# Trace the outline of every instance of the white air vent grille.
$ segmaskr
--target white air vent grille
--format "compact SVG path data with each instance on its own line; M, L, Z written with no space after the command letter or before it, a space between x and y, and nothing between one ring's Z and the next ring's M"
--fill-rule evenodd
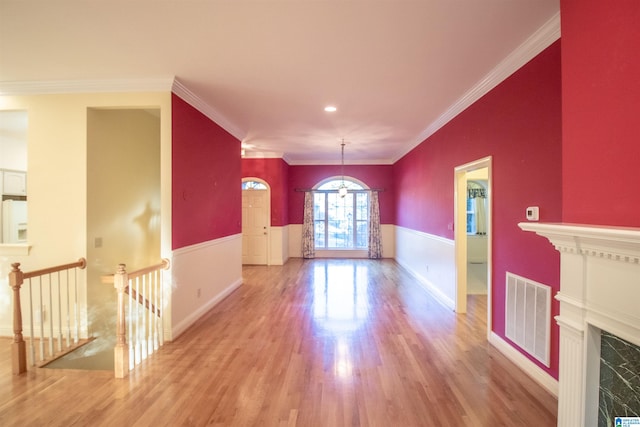
M506 292L506 302L505 331L506 337L515 343L548 367L550 354L550 317L551 288L547 286L511 273L507 271L506 276L507 287Z

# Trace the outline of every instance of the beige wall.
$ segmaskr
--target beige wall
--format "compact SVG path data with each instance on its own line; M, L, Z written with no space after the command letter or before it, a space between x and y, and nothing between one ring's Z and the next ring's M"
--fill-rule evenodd
M10 296L7 278L11 262L21 262L26 271L69 262L89 256L86 243L96 235L88 228L88 204L87 135L87 114L89 108L147 108L160 110L161 195L160 208L161 213L160 222L161 233L160 251L162 256L171 257L171 92L153 93L125 93L6 96L0 97L0 110L26 110L28 114L28 200L29 204L28 223L30 251L28 255L18 255L0 250L0 334L5 335L10 331ZM80 293L81 301L86 309L86 284ZM81 283L86 283L86 275L82 274ZM96 259L88 259L89 264L96 264Z
M160 259L160 119L159 110L131 109L107 109L89 108L87 116L87 258L87 299L89 315L89 331L91 335L114 335L116 314L116 296L113 287L101 283L101 276L113 273L118 263L125 263L129 272L158 263Z
M23 171L27 171L26 145L27 135L27 116L26 111L15 111L0 110L0 169L5 169Z

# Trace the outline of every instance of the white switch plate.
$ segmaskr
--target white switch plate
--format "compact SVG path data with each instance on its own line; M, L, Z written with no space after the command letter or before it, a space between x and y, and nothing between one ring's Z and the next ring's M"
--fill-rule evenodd
M538 221L539 219L539 208L536 206L532 207L528 207L526 210L526 216L527 220L532 221Z

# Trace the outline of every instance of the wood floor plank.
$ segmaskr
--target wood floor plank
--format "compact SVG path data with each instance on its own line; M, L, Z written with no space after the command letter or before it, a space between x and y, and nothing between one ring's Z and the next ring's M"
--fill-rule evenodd
M114 380L111 372L37 369L17 378L10 374L9 340L0 340L0 426L54 425L215 426L510 426L556 426L556 400L486 342L486 296L470 296L467 315L456 315L425 292L410 275L391 260L291 260L284 266L253 266L243 268L244 285L211 310L176 341L168 343L124 380Z

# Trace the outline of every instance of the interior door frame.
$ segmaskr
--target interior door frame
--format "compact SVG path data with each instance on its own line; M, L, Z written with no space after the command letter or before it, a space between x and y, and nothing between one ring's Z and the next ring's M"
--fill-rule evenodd
M263 184L267 187L267 190L241 190L244 191L266 191L267 195L266 216L267 231L266 248L266 265L269 266L271 265L271 188L269 184L264 180L260 178L256 177L243 177L241 182L254 181L259 182Z
M466 313L467 303L467 247L466 218L467 172L484 168L488 168L487 191L488 202L486 215L487 219L487 337L489 337L492 329L492 244L493 237L492 224L493 197L492 192L492 155L455 167L454 175L455 180L454 191L454 234L456 282L455 291L455 312L460 313Z

